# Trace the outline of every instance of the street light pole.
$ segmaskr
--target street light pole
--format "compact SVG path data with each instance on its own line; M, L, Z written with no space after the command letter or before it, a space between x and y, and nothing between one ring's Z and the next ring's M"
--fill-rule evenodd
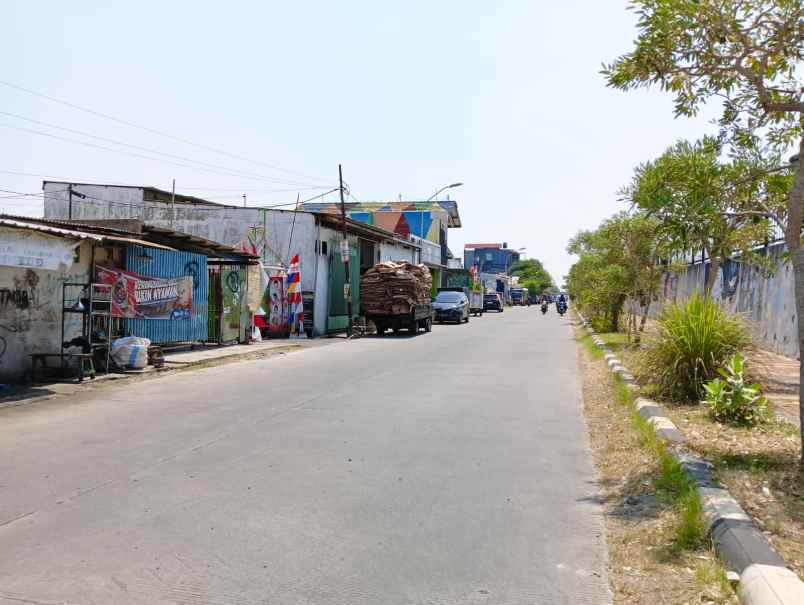
M342 175L342 167L339 163L339 181L340 201L342 224L342 230L341 253L345 271L344 294L348 317L347 332L347 336L351 337L353 328L352 321L352 300L350 278L349 246L347 236L347 228L344 195L344 189Z
M463 183L461 182L457 182L443 187L437 190L433 195L429 197L426 201L430 201L434 199L437 195L444 191L448 189L459 187L463 185Z

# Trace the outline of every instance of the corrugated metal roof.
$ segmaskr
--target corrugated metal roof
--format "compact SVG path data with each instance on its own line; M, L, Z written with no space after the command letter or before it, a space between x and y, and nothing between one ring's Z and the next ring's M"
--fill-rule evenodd
M103 241L103 236L86 232L41 224L21 221L14 219L4 218L0 218L0 226L4 226L42 232L62 237L72 237L78 239L89 239L97 241Z
M0 220L9 220L17 222L28 228L41 231L51 230L51 234L67 236L73 232L73 237L103 241L116 241L169 250L185 250L213 257L231 258L247 263L255 262L257 257L249 253L194 235L149 225L142 225L142 232L129 231L93 223L79 223L63 220L16 216L0 214Z
M21 220L17 218L9 218L5 216L0 216L0 226L4 226L13 228L30 230L60 237L68 237L77 239L97 241L99 242L110 241L139 245L168 250L174 250L174 248L160 244L146 241L133 237L111 235L104 233L92 233L87 231L58 227L44 223Z
M348 218L346 219L347 231L354 234L373 237L380 241L393 242L408 247L416 249L421 248L421 244L411 240L402 239L394 233L381 228ZM332 228L341 229L342 223L341 217L324 212L310 212L318 218L321 223L326 224Z

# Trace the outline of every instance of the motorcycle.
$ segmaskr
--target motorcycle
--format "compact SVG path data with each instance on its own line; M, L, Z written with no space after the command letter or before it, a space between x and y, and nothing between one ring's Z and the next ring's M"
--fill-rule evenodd
M541 305L541 310L542 314L546 314L548 310L548 303L546 302L542 302Z
M567 309L567 305L563 302L559 302L557 306L557 310L560 316L563 316Z

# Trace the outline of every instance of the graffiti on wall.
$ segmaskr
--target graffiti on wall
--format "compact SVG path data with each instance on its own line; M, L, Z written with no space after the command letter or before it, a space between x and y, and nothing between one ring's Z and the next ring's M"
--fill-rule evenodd
M17 311L23 311L39 306L39 292L38 290L39 278L38 274L32 269L26 269L23 273L13 276L12 285L0 287L0 317L6 317L11 315L15 315Z
M740 263L732 259L727 259L722 265L721 269L722 279L722 285L721 298L731 298L737 291L740 280Z

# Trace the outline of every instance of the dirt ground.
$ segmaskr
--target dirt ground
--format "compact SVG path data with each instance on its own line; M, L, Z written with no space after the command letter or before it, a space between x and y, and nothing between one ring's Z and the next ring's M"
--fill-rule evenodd
M718 478L753 518L779 553L799 576L804 578L804 477L798 469L799 442L798 428L784 421L770 423L753 428L745 428L722 425L710 420L704 406L678 407L665 406L667 413L684 433L690 446L714 464Z
M654 485L659 474L658 463L654 455L641 448L636 432L632 429L630 408L617 400L609 373L600 357L591 353L582 343L578 345L578 357L583 376L584 408L596 465L600 475L601 493L605 507L610 558L609 575L615 603L655 605L736 604L737 600L712 552L704 548L689 552L678 549L674 543L674 531L678 514L672 506L664 501Z
M799 443L798 424L798 361L751 347L747 352L750 378L759 382L775 412L780 418L754 428L744 428L712 422L704 406L663 404L667 413L686 436L689 446L714 464L718 478L753 518L779 553L799 576L804 578L804 477L798 469ZM626 345L624 334L602 334L602 338L623 360L627 367L635 368L639 362L640 351L635 347Z

